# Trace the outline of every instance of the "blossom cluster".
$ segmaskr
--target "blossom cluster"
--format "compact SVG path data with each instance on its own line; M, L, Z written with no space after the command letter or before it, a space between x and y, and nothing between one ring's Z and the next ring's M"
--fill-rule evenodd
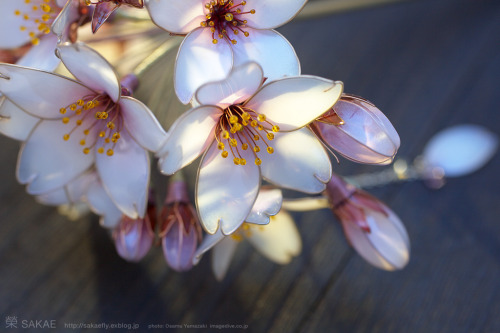
M204 253L213 248L212 267L217 278L223 278L238 242L246 238L267 258L281 264L287 263L300 253L302 245L298 229L285 209L302 210L330 207L339 219L349 242L368 263L390 270L403 268L409 259L409 239L404 227L396 215L381 202L349 184L333 173L331 159L333 151L354 162L385 165L392 162L400 144L399 136L385 115L370 101L345 93L342 82L301 73L299 60L291 44L274 29L293 19L306 4L306 0L96 0L24 0L20 1L0 1L4 28L0 38L0 133L22 142L16 172L17 180L42 203L52 205L83 205L99 215L102 226L111 229L118 254L129 261L140 261L154 244L161 244L167 262L174 270L185 271L198 263ZM105 57L79 39L79 34L89 26L97 36L106 25L113 25L134 15L117 15L123 8L133 12L147 11L152 22L173 36L184 38L178 50L171 87L181 102L192 106L166 130L149 106L132 96L140 83L136 74L119 73ZM160 173L172 176L161 213L157 208L155 190L159 185L151 180L151 158L156 159ZM181 169L199 159L193 206ZM281 188L320 196L296 200L283 199ZM70 77L54 72L61 63Z

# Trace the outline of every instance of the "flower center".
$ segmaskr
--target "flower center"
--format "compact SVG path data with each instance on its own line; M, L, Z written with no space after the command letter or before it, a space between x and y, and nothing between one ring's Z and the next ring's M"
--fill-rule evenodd
M242 1L236 4L231 0L212 0L204 5L208 12L206 15L206 20L199 23L203 27L210 27L212 34L212 40L214 44L218 44L218 39L225 39L233 44L237 44L237 42L233 35L237 35L242 32L246 38L250 35L248 32L242 29L247 24L247 20L243 20L242 16L246 14L255 14L255 10L253 9L247 11L243 11L247 1Z
M120 111L119 106L110 99L108 95L102 95L96 94L83 97L74 103L60 109L60 113L65 115L62 119L63 124L72 124L73 126L69 132L63 135L63 140L68 141L73 133L83 126L83 130L84 138L80 140L80 145L84 146L83 153L88 154L92 148L96 145L99 137L104 139L104 145L96 150L102 155L105 151L108 156L114 155L114 148L117 142L120 138L120 131L123 126L123 119L120 115ZM98 137L88 137L92 129L96 129Z
M260 232L264 231L264 226L262 225L257 225L244 222L238 230L230 235L230 236L233 240L237 242L241 242L242 241L244 237L249 238L253 236L255 231ZM273 216L270 217L273 218Z
M40 41L38 35L50 33L50 26L55 18L57 16L61 9L56 5L55 0L23 0L24 4L20 4L21 9L17 9L14 11L14 15L22 17L24 23L18 28L22 31L25 31L29 36L33 45L38 45Z
M218 143L218 149L222 150L221 157L226 158L230 155L226 148L228 146L233 158L234 165L246 165L247 161L242 156L242 151L251 150L255 158L254 164L261 165L262 161L259 157L261 150L259 143L262 142L261 146L265 145L267 153L271 154L275 151L268 143L274 139L274 132L279 132L279 127L266 120L265 114L259 114L252 110L243 106L235 105L231 105L224 110L223 114L219 119L215 132L215 137ZM271 128L269 131L266 127Z

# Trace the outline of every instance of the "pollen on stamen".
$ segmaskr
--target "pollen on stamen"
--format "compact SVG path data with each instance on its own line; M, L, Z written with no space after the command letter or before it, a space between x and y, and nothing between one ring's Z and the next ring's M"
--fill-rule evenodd
M115 152L111 149L108 149L106 153L108 156L112 156L114 153Z

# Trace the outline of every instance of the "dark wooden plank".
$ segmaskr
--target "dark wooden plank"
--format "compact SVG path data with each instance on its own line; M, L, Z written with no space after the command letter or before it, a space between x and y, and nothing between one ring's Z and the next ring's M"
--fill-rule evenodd
M190 272L180 274L166 268L160 249L156 247L140 264L129 264L118 258L107 233L98 226L95 216L71 222L57 215L54 209L36 204L13 179L18 143L2 138L2 186L0 190L0 229L3 239L0 249L0 307L5 315L16 315L21 319L56 319L60 329L65 322L106 323L116 322L137 323L145 330L149 324L248 324L251 331L437 331L496 331L500 329L499 311L500 241L498 177L499 156L479 173L452 181L440 191L432 192L419 183L390 186L372 191L392 205L407 225L412 241L412 260L407 269L396 273L386 273L368 266L346 244L339 227L328 210L295 215L303 237L304 251L290 265L282 267L268 262L247 244L239 250L226 278L219 284L211 275L208 257ZM500 7L495 1L429 1L406 3L311 20L293 22L279 30L293 43L302 62L303 72L343 80L347 91L369 98L389 116L402 136L401 156L413 157L420 152L427 138L441 128L461 122L475 122L500 132L497 101L500 53L494 38L500 32L498 18ZM334 169L343 175L376 169L343 161ZM180 107L169 102L159 106L166 109ZM165 177L155 175L157 184L165 182ZM191 179L196 171L193 166L187 173Z

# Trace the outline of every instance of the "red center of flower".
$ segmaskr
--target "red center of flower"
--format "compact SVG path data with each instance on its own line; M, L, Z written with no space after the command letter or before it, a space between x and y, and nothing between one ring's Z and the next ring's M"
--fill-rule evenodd
M250 148L255 158L254 164L261 165L262 161L257 155L261 150L258 142L262 142L261 146L265 144L267 153L271 154L275 151L268 143L274 139L274 133L280 130L278 126L267 121L264 114L259 114L253 110L239 105L231 105L224 110L223 114L219 119L215 132L215 137L218 143L218 149L222 150L221 157L226 158L230 155L226 149L227 145L233 157L233 161L235 165L245 165L247 161L242 156L242 151L246 151Z
M55 0L24 0L22 3L18 0L20 3L18 9L14 10L14 15L22 17L24 23L19 28L21 31L26 32L29 36L33 45L37 45L40 41L38 37L42 34L46 34L50 33L50 26L60 11L62 9L55 4Z
M97 129L98 137L104 138L104 146L98 148L97 152L101 154L105 153L105 146L110 145L106 151L107 156L112 156L114 153L114 148L117 142L120 138L120 131L123 126L123 119L120 115L120 110L119 106L111 100L107 94L94 94L79 99L74 103L60 109L60 113L65 115L62 119L63 124L72 124L73 126L69 132L63 135L63 140L68 141L73 133L78 129L83 127L84 138L80 140L80 145L84 146L83 153L88 154L93 147L97 144L98 138L94 137L88 138L92 129Z
M219 39L225 39L233 44L237 44L237 42L233 36L242 33L246 37L250 36L248 32L243 30L248 21L242 18L246 14L255 14L255 9L245 10L245 6L247 5L247 1L242 1L238 3L235 3L231 0L213 0L204 5L208 12L206 15L206 20L199 23L203 27L210 27L212 34L213 43L217 44Z

